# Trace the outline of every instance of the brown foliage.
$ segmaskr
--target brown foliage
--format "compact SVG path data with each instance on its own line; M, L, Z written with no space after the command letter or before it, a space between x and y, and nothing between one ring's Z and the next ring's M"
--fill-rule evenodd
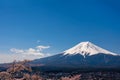
M0 80L12 80L11 75L10 73L6 72L0 72Z
M30 80L31 78L32 77L28 74L24 74L24 75L23 79L26 80Z
M10 67L8 68L6 72L0 72L0 80L43 80L43 78L38 75L34 74L33 75L26 73L25 73L21 71L25 71L24 70L31 72L32 72L32 70L30 66L28 65L30 64L26 64L31 61L25 60L24 61L18 62L14 61ZM66 77L62 77L61 80L80 80L80 76L82 75L74 75L76 76ZM22 72L22 76L23 75L21 78L17 78L15 75L18 73L21 73ZM18 74L18 76L21 75L21 74Z
M33 80L42 80L42 78L40 76L36 75L32 75L31 78Z
M61 80L80 80L80 76L82 75L76 75L72 77L62 77Z
M32 70L30 66L28 65L30 64L26 64L31 61L28 60L23 60L25 61L17 62L15 60L7 70L6 72L0 72L0 80L19 80L17 79L13 76L17 73L15 72L20 73L22 71L26 70L27 71L32 72ZM19 79L22 80L32 80L30 75L28 74L24 74L23 78Z
M12 73L19 72L23 70L26 70L31 72L32 71L31 67L26 63L31 62L28 60L23 60L25 61L18 62L14 61L10 67L7 71L7 72Z

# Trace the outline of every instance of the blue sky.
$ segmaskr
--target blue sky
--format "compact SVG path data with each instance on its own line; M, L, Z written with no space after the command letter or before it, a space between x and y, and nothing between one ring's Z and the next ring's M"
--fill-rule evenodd
M116 53L120 53L120 4L119 6L120 2L119 0L1 0L0 3L0 54L12 54L10 50L11 49L13 48L18 49L22 49L26 50L30 48L34 48L37 46L43 45L45 46L49 46L51 47L43 52L48 53L55 54L65 50L83 41L90 41L95 44L99 46L109 50Z

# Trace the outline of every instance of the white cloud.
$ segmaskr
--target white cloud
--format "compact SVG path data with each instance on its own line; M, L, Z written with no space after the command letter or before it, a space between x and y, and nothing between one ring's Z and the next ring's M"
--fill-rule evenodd
M9 50L12 52L19 53L23 53L24 51L19 49L13 48Z
M34 48L24 49L19 49L13 48L9 50L13 53L5 54L0 54L0 63L4 63L11 62L15 60L19 60L17 61L26 59L31 60L32 60L45 57L50 56L50 54L48 53L43 53L43 50L50 48L50 46L38 46Z
M37 46L36 48L40 51L42 51L44 49L50 48L50 46Z
M43 50L46 49L50 48L50 46L38 46L35 48L30 48L26 50L19 49L13 48L9 50L14 53L18 53L26 55L37 55L43 57L47 56L49 54L42 53Z

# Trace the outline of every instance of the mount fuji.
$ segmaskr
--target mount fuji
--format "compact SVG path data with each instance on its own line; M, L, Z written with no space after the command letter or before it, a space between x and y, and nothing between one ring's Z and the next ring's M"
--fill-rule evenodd
M69 50L64 51L64 55L68 55L66 54L70 55L74 55L79 54L85 57L88 56L94 55L97 54L102 53L110 55L118 55L116 54L101 48L88 41L89 42L82 42L72 48L68 49Z
M59 54L52 56L44 58L34 60L33 62L32 60L32 64L42 64L42 66L56 67L69 68L79 68L92 67L101 68L105 68L110 67L108 68L120 67L120 55L109 51L97 46L94 44L88 41L86 42L82 42L75 46L67 50L66 50Z

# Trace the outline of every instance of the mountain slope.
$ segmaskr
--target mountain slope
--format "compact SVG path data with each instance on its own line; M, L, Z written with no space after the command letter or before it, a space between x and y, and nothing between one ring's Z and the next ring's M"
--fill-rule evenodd
M38 59L33 61L32 64L43 64L44 66L57 67L62 67L73 68L88 67L116 67L120 66L120 57L119 55L106 50L99 47L90 42L83 42L79 44L74 47L67 50L62 53L52 56L44 58Z

